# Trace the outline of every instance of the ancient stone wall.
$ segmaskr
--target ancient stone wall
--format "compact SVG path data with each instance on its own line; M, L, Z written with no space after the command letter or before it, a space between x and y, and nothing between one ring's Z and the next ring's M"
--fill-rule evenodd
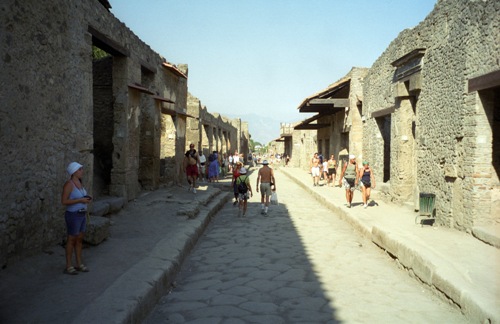
M225 154L234 153L235 150L239 150L240 119L230 119L217 113L210 113L206 107L202 106L201 101L191 94L188 94L187 107L188 105L188 115L186 135L187 140L185 151L190 143L194 143L197 149L202 151L207 156L214 151L218 151L221 155ZM242 130L244 139L242 142L248 148L248 125Z
M436 215L438 223L468 231L476 224L498 221L498 216L491 213L491 188L498 187L498 176L492 164L492 126L486 122L479 122L487 119L485 111L477 103L479 93L466 91L468 79L499 69L500 5L499 1L453 1L439 0L431 14L416 27L402 31L372 66L365 81L363 111L366 120L363 139L363 156L371 161L379 183L386 182L388 195L394 200L413 203L418 210L418 192L428 192L436 195Z
M65 235L63 216L64 209L60 202L61 189L68 176L64 170L69 162L78 161L85 166L84 184L92 195L116 195L130 200L136 197L142 187L155 188L160 176L160 157L174 158L173 169L179 164L179 153L185 148L182 118L163 114L163 100L171 100L175 111L186 111L187 77L164 65L166 61L95 0L55 0L50 2L5 0L0 3L0 56L2 64L0 79L0 112L2 163L0 191L2 195L0 221L0 265L5 265L8 261L38 251L47 245L61 240ZM111 54L111 59L93 64L92 44ZM174 139L170 139L172 124L177 127ZM179 177L178 171L166 177Z
M290 161L289 165L293 167L297 167L310 172L310 162L314 154L318 150L317 135L317 130L294 130L292 133L292 149L290 153Z

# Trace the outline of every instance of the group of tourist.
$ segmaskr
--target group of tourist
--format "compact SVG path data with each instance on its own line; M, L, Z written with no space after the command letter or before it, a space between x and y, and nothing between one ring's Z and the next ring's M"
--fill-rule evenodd
M356 163L356 156L351 154L347 163L343 165L342 170L339 175L338 187L344 186L346 194L347 207L351 208L353 198L355 189L359 187L362 193L363 208L367 208L368 204L370 200L371 188L375 188L375 179L373 170L367 161L363 161L361 167L358 167ZM314 154L311 160L311 175L313 179L313 186L319 186L321 177L325 182L325 186L332 187L336 186L336 182L338 165L334 155L332 154L328 160L324 159L321 153L319 152Z
M183 163L183 169L186 173L187 178L189 185L189 191L196 193L196 181L205 182L219 182L220 177L224 178L228 173L232 173L236 165L241 159L240 155L237 151L233 154L220 154L216 151L212 151L207 158L202 152L198 153L195 148L194 144L190 144L190 149L185 153L185 157Z
M246 168L244 168L240 155L236 151L233 155L227 156L224 153L221 159L216 151L213 151L208 158L208 169L207 174L209 182L218 182L218 177L222 169L227 168L227 172L232 173L232 178L231 185L234 195L234 206L238 205L239 209L239 216L246 216L247 206L248 199L252 197L253 193L249 178ZM194 148L194 144L190 144L190 149L186 152L183 164L189 186L188 191L196 192L196 181L201 175L201 179L205 179L203 175L207 167L207 160L203 153L198 154ZM276 184L274 176L273 169L269 167L269 162L264 160L258 174L256 187L256 191L261 193L261 214L267 217L271 194L276 191ZM201 172L198 172L199 165Z
M248 199L253 196L253 192L249 177L246 170L241 162L238 162L233 172L232 182L231 185L233 189L235 201L233 203L234 206L239 205L238 217L246 217ZM256 192L261 194L261 214L267 216L271 197L276 191L276 183L273 169L269 167L269 163L268 160L264 160L261 167L258 172L256 183Z

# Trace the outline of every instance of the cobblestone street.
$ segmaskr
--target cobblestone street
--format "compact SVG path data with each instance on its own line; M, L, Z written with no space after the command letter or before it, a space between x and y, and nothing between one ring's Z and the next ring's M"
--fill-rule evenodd
M387 255L314 199L296 184L278 171L276 174L280 206L271 206L268 218L260 214L260 195L250 199L248 217L237 219L237 208L228 203L216 216L184 264L176 280L175 288L161 300L147 319L147 323L242 323L246 322L263 323L397 323L467 323L466 319L459 310L412 278ZM341 191L331 188L321 188L338 195ZM256 174L250 176L254 186Z

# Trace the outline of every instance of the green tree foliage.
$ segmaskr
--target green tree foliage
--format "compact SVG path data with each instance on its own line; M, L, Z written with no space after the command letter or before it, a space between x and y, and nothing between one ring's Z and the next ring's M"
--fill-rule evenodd
M259 148L262 147L262 144L253 140L254 139L250 139L250 145L249 143L250 149L251 152L255 152L258 151Z
M106 57L110 56L110 54L103 50L95 46L93 46L92 49L92 56L93 60L98 60L103 58Z

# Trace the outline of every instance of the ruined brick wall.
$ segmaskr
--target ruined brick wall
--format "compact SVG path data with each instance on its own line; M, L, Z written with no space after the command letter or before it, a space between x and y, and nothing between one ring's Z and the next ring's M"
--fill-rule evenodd
M402 31L373 65L365 81L363 114L367 117L363 139L363 155L371 161L378 179L378 183L382 183L384 165L390 164L390 188L387 192L394 200L418 202L418 192L428 192L436 194L436 214L438 223L468 231L476 224L499 219L491 213L491 188L498 184L498 177L491 164L491 128L487 122L478 127L486 117L485 111L477 105L478 93L467 93L468 79L500 68L498 59L500 32L500 3L496 1L482 1L440 0L430 14L416 27ZM391 65L418 48L425 50L420 66L421 70L399 82L396 76L396 67ZM390 160L384 161L384 143L390 140ZM388 122L390 129L384 127Z

